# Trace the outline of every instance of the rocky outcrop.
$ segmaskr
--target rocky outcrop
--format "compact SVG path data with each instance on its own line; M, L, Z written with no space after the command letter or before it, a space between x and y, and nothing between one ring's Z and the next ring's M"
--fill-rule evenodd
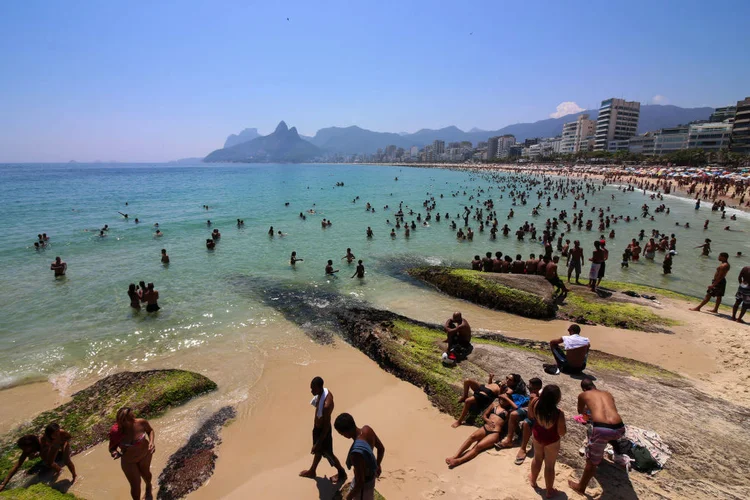
M157 496L158 500L174 500L185 497L191 492L196 490L210 478L214 471L217 457L215 449L221 442L220 432L223 426L230 420L236 417L236 410L230 406L225 406L215 413L189 438L188 442L170 457L158 480L159 488Z
M500 310L530 318L543 319L555 318L555 304L552 297L553 287L542 276L535 276L478 272L470 270L438 266L413 268L406 271L409 275L432 285L443 293L493 309Z
M27 434L41 435L49 423L56 422L72 434L71 446L73 454L79 453L107 439L108 431L115 421L117 409L126 406L132 408L138 417L151 418L159 415L171 407L180 405L199 395L216 389L216 384L205 376L184 370L152 370L139 372L123 372L111 375L72 396L71 401L44 413L0 438L0 477L4 477L17 459L20 451L15 446L16 439ZM25 462L25 468L31 468L37 461Z
M78 497L68 493L64 493L54 489L44 484L38 483L26 488L19 488L6 491L0 492L0 500L76 500Z

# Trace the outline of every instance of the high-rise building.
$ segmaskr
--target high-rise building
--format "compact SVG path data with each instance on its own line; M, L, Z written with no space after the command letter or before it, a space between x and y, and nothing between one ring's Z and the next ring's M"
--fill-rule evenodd
M733 125L730 148L734 152L750 154L750 97L746 97L743 101L738 101L736 108L736 112Z
M737 107L735 106L728 106L724 107L716 108L709 118L709 122L722 122L730 119L730 123L733 122L736 113Z
M413 158L417 158L419 155L419 147L417 146L412 146L410 150L410 156Z
M689 131L689 126L681 126L666 128L660 130L655 133L654 140L654 154L658 155L662 155L687 148Z
M560 152L567 153L571 153L589 150L589 138L595 135L596 127L596 121L589 119L589 114L583 114L578 117L576 121L565 123L563 129Z
M732 124L722 122L712 123L692 124L689 126L688 139L688 149L701 149L705 151L711 151L715 152L720 150L729 148L732 131Z
M395 156L396 151L398 146L394 145L388 145L385 149L385 154L389 159L393 159Z
M494 137L490 137L487 142L487 148L486 159L491 160L498 157L498 148L500 137L496 136Z
M445 141L441 140L435 140L433 143L433 150L436 155L439 155L445 153Z
M649 132L642 135L631 138L628 145L628 151L632 153L647 155L653 155L654 151L655 134Z
M595 150L607 150L609 145L610 141L626 140L636 135L637 131L640 111L640 103L626 101L622 99L613 98L602 101L600 106L595 134Z

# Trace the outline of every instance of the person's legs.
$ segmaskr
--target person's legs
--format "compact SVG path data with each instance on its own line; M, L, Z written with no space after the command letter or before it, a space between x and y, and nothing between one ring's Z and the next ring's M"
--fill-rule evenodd
M592 477L595 475L597 468L591 461L587 460L581 479L577 483L571 479L568 480L568 484L570 488L579 493L585 494L585 490Z
M537 481L539 474L541 470L544 459L544 447L535 440L531 443L533 443L534 455L531 465L530 473L529 477L529 481L531 485L534 489L538 489Z
M714 310L713 308L712 312L717 314L722 301L722 296L717 296L716 298Z
M147 452L147 455L139 462L137 464L140 476L143 480L146 486L145 491L145 500L152 500L153 496L152 489L152 474L150 470L150 466L152 459L152 454Z
M710 293L705 296L705 297L701 303L696 307L694 308L689 309L693 311L698 311L709 302L711 298L711 294Z
M529 441L531 437L531 425L526 421L521 422L522 434L522 439L520 447L516 457L516 464L520 465L527 456L527 446Z
M546 492L546 497L550 498L557 492L554 488L555 470L555 466L561 443L559 439L557 442L544 447L544 473Z
M299 476L304 477L311 478L315 478L317 473L317 468L322 457L322 453L315 453L313 461L311 467L307 470L300 472ZM316 428L313 428L312 434L312 438L313 446L317 442L318 436L318 432Z
M123 457L121 460L121 467L130 485L130 492L132 500L141 500L140 496L141 488L141 475L137 463L127 463Z
M518 411L512 411L508 420L508 424L506 437L499 443L500 447L511 447L515 436L515 432L520 418Z
M472 392L476 392L480 386L479 383L471 379L464 380L463 394L459 401L459 402L463 402L467 399L469 388Z
M446 463L449 463L449 460L458 458L468 450L472 443L480 441L487 434L483 427L473 432L463 443L459 448L455 455L446 459Z
M71 473L72 477L72 482L75 482L77 476L76 472L75 467L71 459L71 450L69 442L64 445L63 450L63 457L64 463L67 467Z
M460 456L448 462L449 468L453 468L463 464L471 460L483 451L492 448L499 438L499 433L494 433L492 434L488 434L477 443L472 449Z
M741 298L736 298L736 300L733 306L732 311L732 320L736 321L736 317L739 306L743 303Z
M551 346L551 350L554 358L559 369L562 371L566 368L568 364L566 356L564 351L558 346Z
M335 484L343 484L347 477L347 474L345 470L342 466L338 458L331 452L330 454L326 454L326 458L333 467L337 469L337 474L331 477L331 481Z

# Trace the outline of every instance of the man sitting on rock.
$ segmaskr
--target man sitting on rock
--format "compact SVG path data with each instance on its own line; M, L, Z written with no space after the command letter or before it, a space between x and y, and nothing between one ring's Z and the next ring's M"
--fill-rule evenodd
M590 347L590 339L580 336L581 329L579 325L575 324L571 324L567 330L570 335L551 340L550 343L551 350L557 365L545 364L544 368L547 373L556 374L562 372L568 374L581 374L586 367L587 358Z
M453 360L461 359L467 356L472 351L471 338L471 329L469 324L462 316L460 312L455 312L444 324L444 329L447 334L447 340L448 346L446 351L447 357Z

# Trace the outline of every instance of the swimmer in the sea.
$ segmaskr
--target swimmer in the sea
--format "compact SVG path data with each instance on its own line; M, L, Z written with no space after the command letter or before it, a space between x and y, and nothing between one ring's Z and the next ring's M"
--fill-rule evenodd
M347 248L346 250L346 254L343 258L342 256L342 260L345 259L348 261L346 262L350 264L354 261L355 257L353 253L351 252L351 248Z
M297 256L296 250L291 253L290 261L290 265L295 266L296 262L300 262L304 260L305 259L299 258Z
M334 274L339 272L339 270L334 270L332 265L333 261L329 259L325 268L325 274L328 276L334 276L336 275Z
M167 254L166 249L161 249L161 263L165 264L169 264L170 263L170 259L168 255Z
M57 277L64 276L66 272L67 268L66 262L62 261L61 257L57 256L54 261L51 265L50 269L54 271L54 276Z
M365 274L365 268L362 261L361 258L358 262L358 264L354 274L350 277L352 278L356 277L361 279L364 278Z

